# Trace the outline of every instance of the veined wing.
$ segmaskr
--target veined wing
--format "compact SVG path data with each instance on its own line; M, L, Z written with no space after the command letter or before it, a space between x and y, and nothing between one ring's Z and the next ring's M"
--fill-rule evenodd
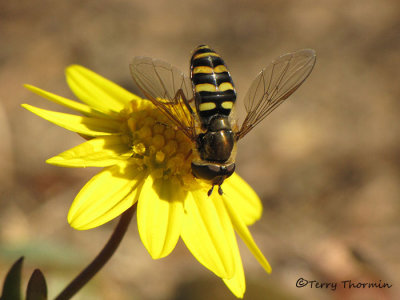
M261 71L251 85L245 97L245 106L247 115L237 135L237 139L241 139L253 128L258 124L278 106L293 93L294 93L310 74L314 66L316 58L316 54L314 50L310 49L304 49L295 52L286 54L276 59L267 67Z
M192 85L189 77L179 70L168 63L147 57L135 57L130 65L131 73L134 81L148 99L176 125L181 130L193 141L196 135L195 130L195 120L193 94Z

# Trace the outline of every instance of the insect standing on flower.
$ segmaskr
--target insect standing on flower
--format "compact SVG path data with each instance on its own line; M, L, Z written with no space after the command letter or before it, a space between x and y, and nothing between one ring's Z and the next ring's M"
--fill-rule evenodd
M316 58L315 50L305 49L281 56L260 72L251 85L245 97L245 106L247 114L241 126L237 125L233 110L236 100L236 93L231 76L222 58L214 51L205 45L200 45L194 50L191 60L190 71L191 79L176 68L165 62L146 57L135 57L130 67L134 81L148 99L162 112L169 118L171 122L193 142L194 146L191 151L195 154L191 164L192 172L195 177L208 181L212 186L208 193L210 196L215 185L219 185L218 192L222 195L221 185L225 179L232 175L235 169L236 143L242 138L297 89L302 84L312 71Z

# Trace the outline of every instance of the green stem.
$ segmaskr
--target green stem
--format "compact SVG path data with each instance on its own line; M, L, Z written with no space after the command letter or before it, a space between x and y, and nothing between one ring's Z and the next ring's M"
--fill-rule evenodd
M136 209L136 204L123 213L113 233L107 243L101 251L93 261L54 299L57 300L63 300L70 299L74 295L95 276L98 271L105 265L114 253L118 247L120 243L126 232L126 231Z

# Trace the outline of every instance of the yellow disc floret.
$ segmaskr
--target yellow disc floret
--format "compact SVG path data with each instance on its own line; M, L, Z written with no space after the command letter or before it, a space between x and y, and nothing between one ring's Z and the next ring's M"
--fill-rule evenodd
M129 142L134 154L129 162L137 165L145 169L154 179L158 179L162 178L180 182L184 188L195 185L195 180L191 172L192 150L192 144L189 138L172 124L150 101L142 101L139 103L133 100L125 111L127 123L128 133L132 138Z

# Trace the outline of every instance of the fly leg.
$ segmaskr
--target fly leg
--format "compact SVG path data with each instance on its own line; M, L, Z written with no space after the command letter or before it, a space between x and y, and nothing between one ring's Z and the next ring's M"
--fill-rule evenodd
M187 155L186 155L184 160L186 161L191 155L193 151L191 148L190 150Z
M211 196L211 195L213 191L214 186L213 184L211 188L207 193L207 195L210 196Z
M211 189L206 193L208 194L206 195L211 196L212 193L215 185L212 185ZM222 190L221 185L218 186L218 191L219 195L223 195L223 191Z
M218 191L219 195L223 196L221 195L223 195L223 191L221 187L221 185L218 186Z
M183 99L182 100L186 107L193 116L194 114L194 112L190 104L194 99L193 98L188 100L183 92L182 88L181 90L180 88L176 93L174 97L174 99L177 103L179 100L179 99Z

